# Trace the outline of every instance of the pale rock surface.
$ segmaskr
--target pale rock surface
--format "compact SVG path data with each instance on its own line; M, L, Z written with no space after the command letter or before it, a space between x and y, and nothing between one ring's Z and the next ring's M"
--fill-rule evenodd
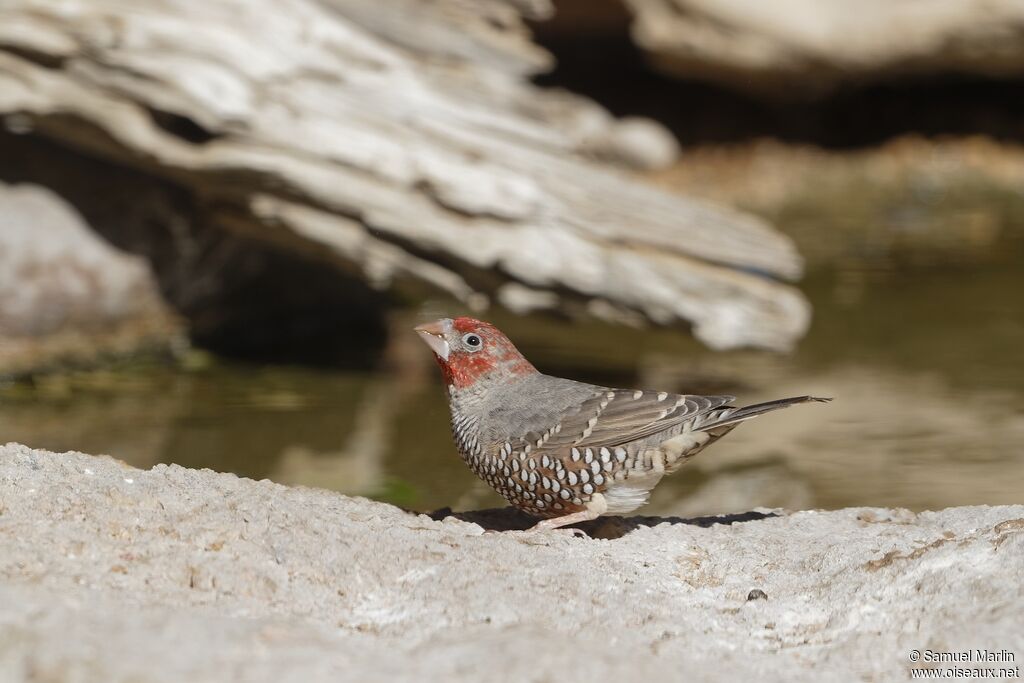
M0 372L12 373L39 366L41 358L50 363L86 358L97 354L171 343L178 329L172 315L162 301L154 276L145 260L123 253L107 244L92 231L73 207L46 188L27 184L9 185L0 182Z
M905 510L857 509L735 516L731 524L645 518L611 520L590 529L597 538L484 532L476 523L406 513L392 506L325 492L164 465L142 472L105 457L49 453L13 444L0 448L0 681L362 681L583 680L907 680L910 650L1006 649L1024 657L1024 506L958 508L916 514ZM747 600L753 588L764 592L768 599Z

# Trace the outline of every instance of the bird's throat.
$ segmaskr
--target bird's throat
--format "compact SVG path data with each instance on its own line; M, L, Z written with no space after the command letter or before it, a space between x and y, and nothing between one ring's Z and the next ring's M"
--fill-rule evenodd
M489 355L477 354L462 358L457 362L446 362L439 358L436 358L447 386L456 390L463 390L482 384L498 384L520 378L537 372L536 368L521 356L495 359Z

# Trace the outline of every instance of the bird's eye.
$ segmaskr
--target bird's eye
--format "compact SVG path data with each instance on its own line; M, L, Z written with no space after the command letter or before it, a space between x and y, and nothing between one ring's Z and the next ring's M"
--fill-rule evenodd
M462 340L465 346L471 351L479 350L482 346L482 340L477 334L470 333L463 336Z

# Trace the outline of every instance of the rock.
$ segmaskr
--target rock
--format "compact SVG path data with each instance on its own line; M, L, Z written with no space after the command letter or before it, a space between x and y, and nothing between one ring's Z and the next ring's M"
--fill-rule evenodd
M546 0L420 3L407 0L386 9L365 0L299 0L285 4L253 0L137 2L130 13L116 0L72 0L59 6L40 0L12 0L0 8L0 118L8 126L0 144L28 146L22 162L4 165L0 177L18 175L31 165L34 182L73 188L99 164L136 189L116 197L127 208L95 228L147 255L182 232L235 236L314 261L402 299L447 294L476 311L505 294L510 283L533 291L529 305L576 316L614 310L612 317L691 327L698 338L716 349L747 345L785 349L804 333L810 316L806 300L784 281L800 276L802 262L790 242L758 218L657 189L601 160L615 160L629 167L662 167L678 154L674 141L654 122L621 122L584 97L534 87L526 77L550 66L550 57L528 39L521 17L542 18L551 10ZM140 210L144 196L163 195L168 211ZM68 155L90 159L70 181ZM156 258L185 260L192 251L164 249ZM78 196L84 214L97 194ZM158 262L161 274L179 264ZM59 164L39 164L51 154Z
M120 252L102 241L66 202L46 188L29 185L0 185L0 374L15 374L44 365L87 360L101 354L124 353L172 345L178 336L178 326L161 297L153 274L144 260Z
M650 54L651 60L667 73L721 83L737 89L778 98L822 92L844 84L896 79L910 75L923 76L957 73L991 77L1018 77L1024 73L1024 5L1014 0L936 0L929 2L891 2L886 0L852 3L841 0L786 0L769 4L748 0L626 0L635 17L632 31L635 42Z
M911 651L1006 650L1024 657L1024 634L1019 627L1024 576L1024 506L953 508L937 512L867 509L738 515L726 518L608 520L608 540L555 535L484 534L480 525L453 518L438 521L367 500L167 465L138 471L109 458L44 452L13 444L0 448L0 666L4 680L264 681L405 680L478 680L481 670L497 672L496 680L554 679L570 670L582 680L670 680L683 671L697 680L901 680L909 677Z

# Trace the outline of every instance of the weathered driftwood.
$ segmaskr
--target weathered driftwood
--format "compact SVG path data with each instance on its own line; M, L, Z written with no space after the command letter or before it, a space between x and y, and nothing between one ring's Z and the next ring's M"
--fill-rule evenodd
M626 0L635 17L632 33L637 44L650 53L652 61L668 72L690 78L701 78L782 98L828 89L841 84L890 79L907 75L963 73L1000 77L1024 75L1024 4L1016 0L938 0L899 2L888 0L776 0L768 3L755 0Z
M394 2L383 4L367 0L130 0L3 0L0 4L0 112L9 128L175 183L200 198L210 224L327 259L383 289L425 283L478 309L495 300L515 310L544 308L668 324L689 323L702 341L719 348L747 345L785 348L803 334L809 306L795 289L778 281L798 277L802 263L790 242L754 217L666 193L629 177L603 160L609 158L633 164L663 163L671 154L660 128L621 124L593 103L565 93L540 91L525 76L548 66L549 56L529 41L519 13L540 17L550 10L545 0Z

